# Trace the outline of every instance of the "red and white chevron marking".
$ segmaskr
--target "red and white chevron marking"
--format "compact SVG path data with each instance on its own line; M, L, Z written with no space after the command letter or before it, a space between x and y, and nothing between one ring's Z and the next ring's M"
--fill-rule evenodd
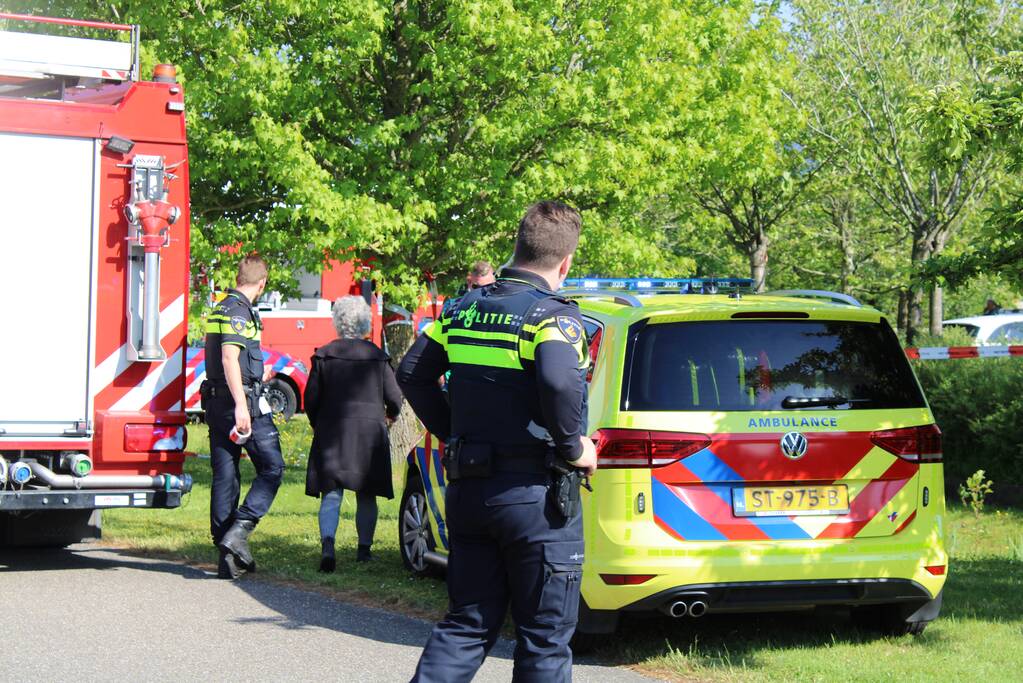
M910 359L929 360L942 360L972 358L988 358L1018 356L1023 356L1023 345L994 345L990 346L926 347L917 348L913 347L905 349L906 354Z
M158 363L134 363L128 359L128 343L124 344L97 364L93 376L97 408L115 411L165 410L178 411L182 410L181 400L156 399L176 381L183 381L184 361L183 349L179 344L177 348L171 338L180 338L182 334L181 326L185 321L185 296L181 295L160 312L160 329L163 333L162 339L163 347L171 353L166 360Z

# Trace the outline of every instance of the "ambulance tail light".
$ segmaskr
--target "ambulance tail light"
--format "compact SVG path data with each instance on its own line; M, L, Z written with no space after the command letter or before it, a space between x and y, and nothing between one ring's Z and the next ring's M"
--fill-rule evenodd
M187 433L185 425L131 424L126 424L124 428L124 452L179 451L183 451L187 443Z
M601 573L600 576L604 583L608 585L640 585L654 579L658 575L634 574L613 574Z
M595 436L599 468L604 469L620 468L655 468L669 465L702 450L711 444L710 436L703 434L622 429L600 429Z
M871 432L871 441L877 446L905 460L921 463L942 462L942 441L941 432L937 425L932 424L926 426L902 428L877 431Z

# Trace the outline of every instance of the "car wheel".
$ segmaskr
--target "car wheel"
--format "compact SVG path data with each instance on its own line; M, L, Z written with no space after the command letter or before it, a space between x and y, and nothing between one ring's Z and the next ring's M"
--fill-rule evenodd
M436 545L427 511L427 499L421 478L417 475L409 474L401 502L398 528L399 534L399 543L403 565L415 576L420 577L440 575L438 568L426 560L425 553L435 551Z
M274 416L280 415L286 420L291 418L295 413L297 409L297 399L295 391L290 384L284 380L275 377L267 383L267 387L264 394Z

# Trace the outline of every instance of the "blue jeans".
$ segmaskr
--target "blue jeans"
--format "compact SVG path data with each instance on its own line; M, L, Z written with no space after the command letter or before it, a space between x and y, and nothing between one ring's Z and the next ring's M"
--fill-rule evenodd
M210 440L212 475L210 519L213 540L216 545L236 520L259 521L268 511L275 497L283 476L284 464L277 430L270 415L252 417L252 435L242 447L229 440L229 433L234 425L234 403L230 396L212 398L206 412ZM253 481L241 507L239 507L240 491L239 461L242 448L246 450L256 471L256 477Z
M369 493L356 492L356 526L359 544L368 546L372 544L378 515L376 496ZM344 489L336 489L322 495L319 513L319 526L321 539L328 538L335 538L339 522L340 509L344 492Z

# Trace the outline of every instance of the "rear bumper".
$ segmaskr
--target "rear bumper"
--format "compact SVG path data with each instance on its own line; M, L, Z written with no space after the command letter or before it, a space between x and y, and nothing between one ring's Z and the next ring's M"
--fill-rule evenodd
M48 490L0 491L0 512L11 512L45 510L72 510L118 508L175 508L180 506L182 494L181 490L127 489L95 489L93 490Z
M660 592L623 607L622 611L633 612L658 611L679 600L703 600L709 613L748 612L808 608L819 606L858 606L876 604L905 603L909 606L920 607L932 600L932 595L920 584L911 579L875 579L813 580L704 584L681 586Z

